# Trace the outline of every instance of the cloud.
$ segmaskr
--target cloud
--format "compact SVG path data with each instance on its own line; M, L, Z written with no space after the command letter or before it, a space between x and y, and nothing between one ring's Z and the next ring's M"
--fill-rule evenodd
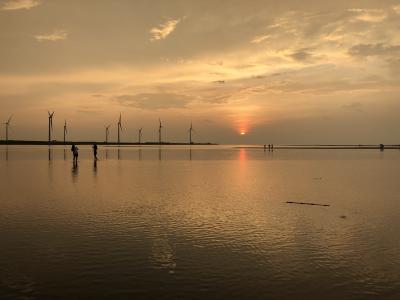
M400 53L400 45L388 45L381 43L377 43L379 44L359 44L352 47L348 50L348 53L352 56L364 57L373 56L382 56Z
M254 37L251 41L251 43L253 43L257 44L262 42L270 37L271 36L267 34L267 35L258 36Z
M185 108L192 100L191 98L185 95L170 93L139 93L141 94L129 95L121 95L116 97L116 100L121 104L126 106L130 106L142 109L155 110L160 109L181 108Z
M393 6L392 9L398 14L400 14L400 5L395 5L397 6Z
M313 57L312 53L310 52L310 48L303 48L298 50L297 50L291 54L289 56L293 59L297 61L307 61Z
M67 39L68 35L68 32L64 30L56 30L49 34L38 35L34 36L37 41L41 42L45 41L49 41L53 42Z
M355 14L355 19L356 21L360 21L374 23L382 22L387 16L385 12L383 10L377 9L369 9L356 8L352 9L349 9L348 11Z
M2 10L17 10L24 9L28 10L34 7L39 5L41 2L37 0L15 0L11 1L8 1L4 3L1 9Z
M359 111L357 112L362 112L363 110L363 104L360 102L351 102L353 103L346 104L342 106L342 108L350 110Z
M157 27L155 27L150 30L150 32L152 36L150 40L155 41L164 39L174 31L176 27L182 19L178 19L174 20L175 19L171 19L160 25Z

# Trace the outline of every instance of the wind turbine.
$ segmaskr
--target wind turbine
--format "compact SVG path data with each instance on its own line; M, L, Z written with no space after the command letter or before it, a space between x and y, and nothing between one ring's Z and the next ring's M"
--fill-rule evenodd
M163 129L162 123L159 117L159 144L163 143L162 142L161 136L162 132L162 127Z
M120 144L120 131L122 131L122 116L120 112L119 120L117 124L118 134L118 144Z
M192 138L192 134L193 130L192 121L189 129L189 144L193 144Z
M49 117L48 126L48 141L50 145L51 142L51 135L53 128L53 122L54 110L51 114L48 110L48 119Z
M5 125L6 131L6 140L5 138L7 145L8 143L8 132L10 124L12 119L12 114L7 121L8 122L2 123Z
M144 128L140 128L138 132L139 142L140 145L141 143L142 133L142 129Z
M67 123L65 119L64 127L63 136L63 141L65 145L66 142L67 128Z
M111 125L109 123L109 125L105 127L105 134L106 140L105 138L105 143L108 144L109 130L109 129Z

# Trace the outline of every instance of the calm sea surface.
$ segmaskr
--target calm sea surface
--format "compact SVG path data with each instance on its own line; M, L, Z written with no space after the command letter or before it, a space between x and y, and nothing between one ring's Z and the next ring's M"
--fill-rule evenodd
M90 147L81 146L78 166L74 168L69 147L15 146L0 146L0 299L128 299L138 298L173 299L400 299L400 150L276 150L272 153L257 149L241 149L230 147L142 147L100 148L97 165L92 159ZM329 207L289 204L285 201L311 202L330 205Z

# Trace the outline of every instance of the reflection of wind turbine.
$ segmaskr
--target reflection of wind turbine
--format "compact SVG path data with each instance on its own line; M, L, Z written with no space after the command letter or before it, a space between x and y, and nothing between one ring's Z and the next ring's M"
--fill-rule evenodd
M139 137L138 143L141 144L142 133L142 129L144 128L140 128L138 132L138 139Z
M65 145L66 142L67 128L67 123L65 119L64 127L63 136L63 141Z
M122 116L120 112L119 120L117 124L118 134L118 144L120 144L120 131L122 131Z
M105 127L105 142L107 145L108 141L109 133L109 129L111 125L109 123L109 125Z
M51 143L51 135L53 128L53 122L54 110L51 114L48 110L48 119L49 117L48 126L48 142Z
M191 122L189 130L189 144L193 144L192 137L192 133L194 130L193 129L192 122Z
M3 123L5 126L6 135L5 138L7 144L8 142L8 133L10 125L12 118L12 114L7 121L8 122Z
M162 142L162 137L161 139L162 132L162 128L163 128L161 120L159 118L159 144L163 143Z

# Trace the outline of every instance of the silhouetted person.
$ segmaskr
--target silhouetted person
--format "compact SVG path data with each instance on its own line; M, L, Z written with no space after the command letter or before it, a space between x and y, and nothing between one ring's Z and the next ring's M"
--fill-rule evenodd
M71 147L71 150L73 154L73 161L74 165L77 165L78 161L79 149L76 145L73 144Z
M263 147L265 153L266 150L266 145L265 143Z
M271 144L271 151L274 151L274 146L275 145Z
M380 151L383 151L384 149L384 144L380 144L379 147Z
M93 155L95 160L98 160L97 156L97 152L98 148L97 144L93 144L92 148L93 150Z
M268 144L268 151L271 151L271 144Z

